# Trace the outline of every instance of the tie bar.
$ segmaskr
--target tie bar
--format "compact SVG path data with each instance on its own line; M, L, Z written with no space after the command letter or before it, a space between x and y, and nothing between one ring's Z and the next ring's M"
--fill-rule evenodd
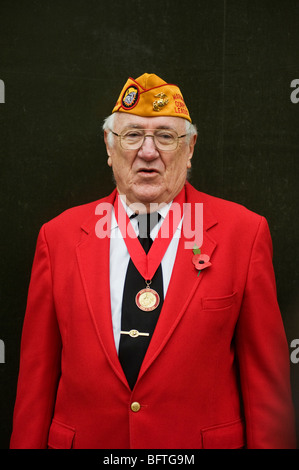
M122 331L119 333L128 335L133 338L137 338L139 336L149 336L149 333L144 333L137 331L139 330L133 329L129 331Z

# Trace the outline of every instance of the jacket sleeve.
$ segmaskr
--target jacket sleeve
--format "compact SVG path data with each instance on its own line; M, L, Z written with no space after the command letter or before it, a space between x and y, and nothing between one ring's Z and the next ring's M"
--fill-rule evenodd
M275 279L272 261L272 243L268 226L266 221L262 216L253 245L248 269L247 278L241 309L236 331L236 347L240 371L240 379L246 424L247 448L264 448L268 449L279 448L296 448L294 417L290 383L290 370L288 346L277 300Z
M47 447L47 441L50 424L52 417L60 371L61 341L55 310L52 292L52 285L51 266L49 252L45 234L45 226L43 226L39 234L32 270L21 343L20 365L15 406L13 420L13 429L10 444L10 448L38 449Z

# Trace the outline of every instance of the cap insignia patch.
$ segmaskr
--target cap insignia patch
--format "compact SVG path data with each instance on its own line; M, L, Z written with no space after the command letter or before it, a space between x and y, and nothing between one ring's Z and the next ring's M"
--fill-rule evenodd
M122 105L123 108L129 110L127 109L132 109L138 103L139 97L139 92L137 87L133 86L130 85L125 91L123 95L123 97L121 101Z

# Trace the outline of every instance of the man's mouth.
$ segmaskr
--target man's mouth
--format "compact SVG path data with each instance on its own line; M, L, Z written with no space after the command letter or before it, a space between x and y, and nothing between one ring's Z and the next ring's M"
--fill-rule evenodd
M159 173L158 170L157 170L153 168L141 168L138 172L139 174L151 176L149 175L155 175Z

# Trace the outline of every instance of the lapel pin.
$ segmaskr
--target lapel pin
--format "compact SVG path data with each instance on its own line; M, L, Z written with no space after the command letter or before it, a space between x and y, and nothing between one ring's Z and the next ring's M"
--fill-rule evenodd
M210 258L208 255L204 254L201 253L201 249L196 245L194 245L193 250L193 254L192 261L195 267L199 272L198 273L198 277L201 272L204 269L210 266L211 266Z

